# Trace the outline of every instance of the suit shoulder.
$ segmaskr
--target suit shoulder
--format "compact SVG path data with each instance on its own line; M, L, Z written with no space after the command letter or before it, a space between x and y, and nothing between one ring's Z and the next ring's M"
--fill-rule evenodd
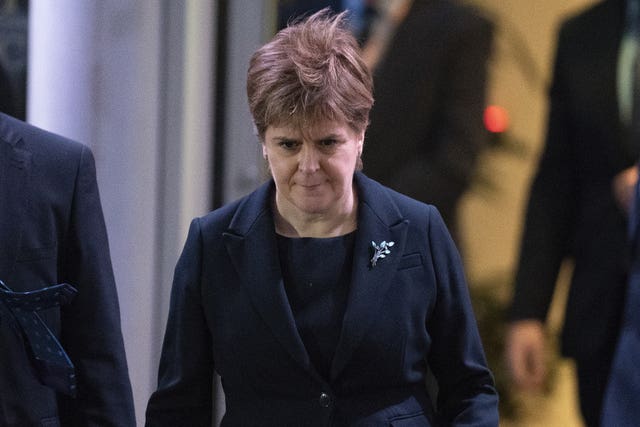
M33 188L37 188L43 191L69 189L75 189L78 177L82 176L85 183L90 183L95 181L96 170L94 157L90 149L84 145L62 136L45 130L6 115L0 115L0 142L8 145L18 153L22 152L28 156Z
M611 27L616 27L620 24L624 10L620 2L610 0L599 2L575 13L566 18L561 24L560 31L560 39L569 39L593 34L597 36L599 30Z
M90 148L69 138L62 136L4 114L0 114L0 138L16 148L25 149L32 153L41 161L51 162L58 165L66 159L79 158L82 154L92 156Z

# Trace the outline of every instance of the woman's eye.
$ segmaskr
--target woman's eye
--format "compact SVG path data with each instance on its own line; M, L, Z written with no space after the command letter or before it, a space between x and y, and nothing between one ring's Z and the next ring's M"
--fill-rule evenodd
M282 140L279 142L279 146L287 150L292 150L296 148L298 144L294 141L290 140Z
M335 145L336 143L337 145L337 140L333 139L325 139L320 141L320 145L323 147L330 147Z

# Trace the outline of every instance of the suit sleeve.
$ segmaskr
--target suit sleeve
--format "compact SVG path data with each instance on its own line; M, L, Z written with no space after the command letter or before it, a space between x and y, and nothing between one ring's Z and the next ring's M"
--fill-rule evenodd
M72 284L79 292L71 303L63 308L61 320L61 332L62 342L75 366L78 385L78 397L74 399L60 398L61 418L63 425L106 426L134 426L135 422L132 396L121 329L118 298L112 268L106 230L98 190L93 156L88 148L82 147L80 153L69 225L65 238L60 280Z
M432 345L428 362L438 382L437 414L441 425L456 426L498 426L498 398L491 373L487 366L468 291L460 257L441 217L435 208L432 207L429 222L429 242L434 264L437 287L437 300L432 314L427 324L427 329L432 338Z
M570 116L566 105L568 97L564 80L569 77L569 64L564 65L567 47L563 36L565 32L561 30L554 70L554 78L550 92L550 108L546 144L530 192L515 281L515 287L510 316L511 320L528 319L537 319L545 321L562 260L569 253L577 202L578 191L574 171L575 157L571 143L570 126Z
M158 376L158 387L149 400L146 415L146 427L172 426L212 426L212 386L214 367L211 340L201 302L200 280L202 249L202 239L199 220L195 219L191 225L185 246L176 267L172 288L168 322L166 328Z

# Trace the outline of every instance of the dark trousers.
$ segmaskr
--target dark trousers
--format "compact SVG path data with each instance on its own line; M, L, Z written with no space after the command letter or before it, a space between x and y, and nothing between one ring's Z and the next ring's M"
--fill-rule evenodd
M577 369L578 392L580 409L584 422L587 427L596 427L600 426L600 422L604 396L611 365L611 359L600 363L576 363Z

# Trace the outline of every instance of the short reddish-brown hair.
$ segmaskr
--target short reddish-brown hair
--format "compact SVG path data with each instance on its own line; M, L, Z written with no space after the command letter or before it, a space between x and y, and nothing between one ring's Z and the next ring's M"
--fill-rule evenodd
M373 104L373 84L370 72L361 57L360 49L346 22L346 11L336 15L326 8L306 18L294 21L275 35L273 39L255 52L250 61L247 78L247 91L249 106L259 136L262 141L269 125L286 125L304 129L323 120L339 121L345 123L358 132L363 132L368 124L370 110Z

